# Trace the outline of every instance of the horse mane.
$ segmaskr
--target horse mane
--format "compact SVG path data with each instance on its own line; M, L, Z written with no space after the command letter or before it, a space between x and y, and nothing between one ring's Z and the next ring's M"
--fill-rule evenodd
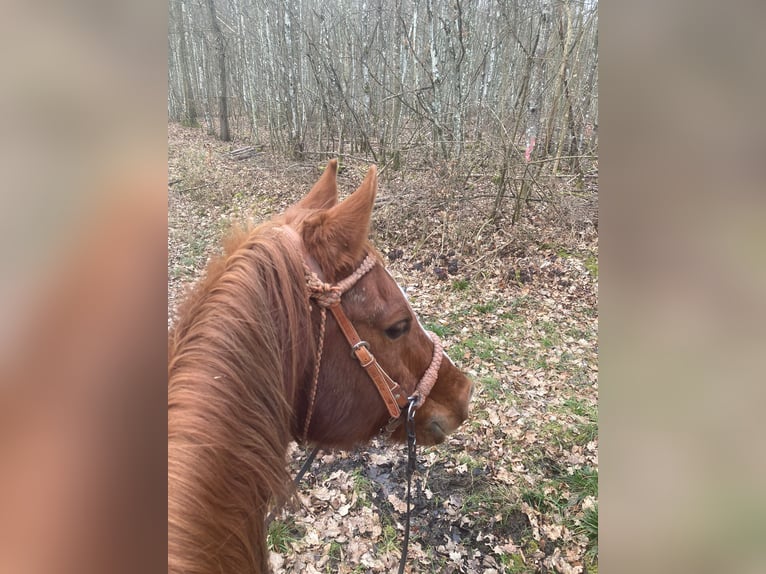
M268 571L268 553L265 542L264 517L271 499L283 497L290 482L284 457L295 426L291 404L314 349L303 259L299 250L279 228L278 220L251 229L236 229L227 239L224 253L210 263L205 277L199 281L180 308L176 325L169 333L168 368L168 572L191 574L217 572L248 573Z

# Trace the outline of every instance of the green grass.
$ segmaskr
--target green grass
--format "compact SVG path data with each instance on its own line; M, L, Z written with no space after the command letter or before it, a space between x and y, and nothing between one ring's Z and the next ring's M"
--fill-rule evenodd
M563 405L568 411L581 419L575 423L575 443L583 446L598 438L598 406L583 401L575 397L570 397L565 400Z
M494 312L498 308L499 304L496 300L476 304L472 307L474 311L480 314L486 314Z
M588 418L586 422L577 425L577 443L584 446L598 438L598 426L597 415L592 418Z
M329 574L329 573L337 570L337 566L341 561L343 557L343 548L341 544L336 541L331 541L327 553L327 554L330 559L330 563L326 565L325 571Z
M550 421L543 426L545 432L558 439L564 444L579 445L584 446L598 437L598 417L597 406L581 400L576 397L569 397L563 403L561 407L552 408L553 411L576 416L572 428L566 428L558 422Z
M424 321L424 326L426 330L432 331L441 338L443 338L452 334L452 329L442 324L430 321Z
M500 564L504 567L503 571L509 574L520 574L530 571L528 566L524 562L524 560L520 554L501 554L499 558Z
M494 377L484 377L479 380L478 390L480 389L483 394L486 394L486 398L488 398L494 402L495 401L506 399L506 394L503 388L500 380Z
M599 271L598 257L595 255L589 255L584 261L584 265L595 279L598 279Z
M542 425L541 430L542 434L546 436L546 440L554 442L564 449L568 450L575 445L584 446L598 437L598 426L596 422L589 420L585 422L572 424L563 424L558 421L548 421Z
M400 546L400 539L397 531L394 525L387 521L385 521L382 528L381 540L377 546L378 550L384 553L396 552Z
M196 267L197 263L197 261L194 257L186 255L186 256L182 257L180 261L180 264L186 267Z
M363 507L368 507L372 506L371 498L374 491L374 487L371 480L365 475L363 469L356 468L351 473L354 491L357 495L356 505Z
M492 484L486 484L482 487L474 488L463 498L462 515L469 515L475 522L474 529L480 530L491 531L499 538L511 536L513 540L523 551L528 556L534 554L538 546L532 535L528 521L519 508L519 500L512 489L504 485ZM503 567L502 572L518 574L535 572L534 567L525 563L519 552L512 554L502 554L498 556L499 562Z
M524 489L520 496L521 500L539 511L544 512L549 508L548 498L541 488Z
M267 537L267 544L269 549L275 552L282 553L287 553L290 549L291 543L299 539L305 534L302 529L298 527L291 518L286 521L274 520L269 526Z
M556 493L561 489L555 488L552 490L544 488L551 485L558 486L558 484L555 480L538 484L537 486L525 489L521 491L520 499L539 511L543 513L549 513L554 512L559 514L563 514L568 502Z
M575 397L569 397L563 402L563 406L572 413L579 416L593 421L597 421L597 411L596 406L583 401Z
M505 319L516 319L519 311L525 307L528 303L529 295L522 295L512 299L509 303L510 308L507 310L502 312L498 317Z
M577 469L570 475L562 476L562 481L568 485L571 493L569 504L574 505L580 504L587 496L598 499L598 470L592 467L586 466ZM585 558L595 566L598 556L598 503L594 507L584 510L582 518L577 522L571 519L567 521L571 530L577 534L583 534L587 536L588 540L587 550ZM589 564L588 571L594 571Z
M490 520L499 515L500 519L496 526L500 527L507 526L512 514L518 510L517 501L510 488L504 485L484 484L472 489L463 499L462 510L463 514L474 514L474 518L479 525L486 527L490 525Z
M458 292L462 292L468 290L469 286L469 281L465 279L457 279L452 282L451 286L452 290Z
M473 457L466 453L462 453L457 456L456 461L459 465L465 464L469 472L476 468L480 468L485 466L484 462Z
M574 496L576 501L575 503L580 503L586 496L598 497L598 472L595 468L588 466L575 469L571 475L562 475L561 480L569 486L570 490Z
M179 279L191 274L187 269L182 266L176 265L175 264L169 273L169 276L174 279Z
M484 360L508 358L506 354L497 350L497 342L490 337L479 333L471 336L457 344L453 348L457 357L462 357L467 352Z
M561 343L561 336L557 325L548 321L542 321L539 326L542 333L539 339L540 343L546 348L550 348L557 346Z
M577 251L571 252L565 248L560 246L556 246L548 243L543 243L540 248L547 249L554 249L558 257L563 258L576 258L581 259L586 268L595 279L598 279L598 259L597 255L590 253L584 253L581 251Z
M586 558L595 561L598 556L598 503L594 508L590 508L585 511L582 519L579 525L574 528L575 532L579 534L585 534L588 539ZM590 567L588 571L593 571Z

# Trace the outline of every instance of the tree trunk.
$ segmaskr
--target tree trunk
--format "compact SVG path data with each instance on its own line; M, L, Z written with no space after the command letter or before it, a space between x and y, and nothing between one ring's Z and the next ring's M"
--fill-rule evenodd
M218 62L219 82L219 95L218 102L220 138L223 141L231 141L229 126L228 113L228 89L226 69L225 40L218 21L214 0L207 0L214 37L214 42L215 50Z
M175 8L174 15L178 40L178 60L182 84L183 104L182 124L192 127L198 127L197 113L192 85L186 35L184 0L173 1L171 6Z

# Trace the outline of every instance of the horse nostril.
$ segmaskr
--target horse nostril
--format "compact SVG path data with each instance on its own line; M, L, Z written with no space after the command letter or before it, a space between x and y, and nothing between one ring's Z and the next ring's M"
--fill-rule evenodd
M431 440L435 443L433 444L438 444L444 441L449 433L449 431L444 427L436 420L432 420L429 426L431 433Z

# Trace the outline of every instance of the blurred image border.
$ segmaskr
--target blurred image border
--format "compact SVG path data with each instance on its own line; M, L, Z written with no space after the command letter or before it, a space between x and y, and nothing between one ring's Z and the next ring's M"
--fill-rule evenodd
M766 278L766 115L763 111L766 4L762 2L607 2L600 3L600 192L600 470L600 567L605 572L765 572L764 532L766 468L766 387L763 372ZM0 572L160 572L166 567L166 464L165 370L167 267L167 156L167 5L147 2L39 3L12 2L0 27L4 75L0 101L7 112L0 156L4 183L0 198L2 272L0 378Z

